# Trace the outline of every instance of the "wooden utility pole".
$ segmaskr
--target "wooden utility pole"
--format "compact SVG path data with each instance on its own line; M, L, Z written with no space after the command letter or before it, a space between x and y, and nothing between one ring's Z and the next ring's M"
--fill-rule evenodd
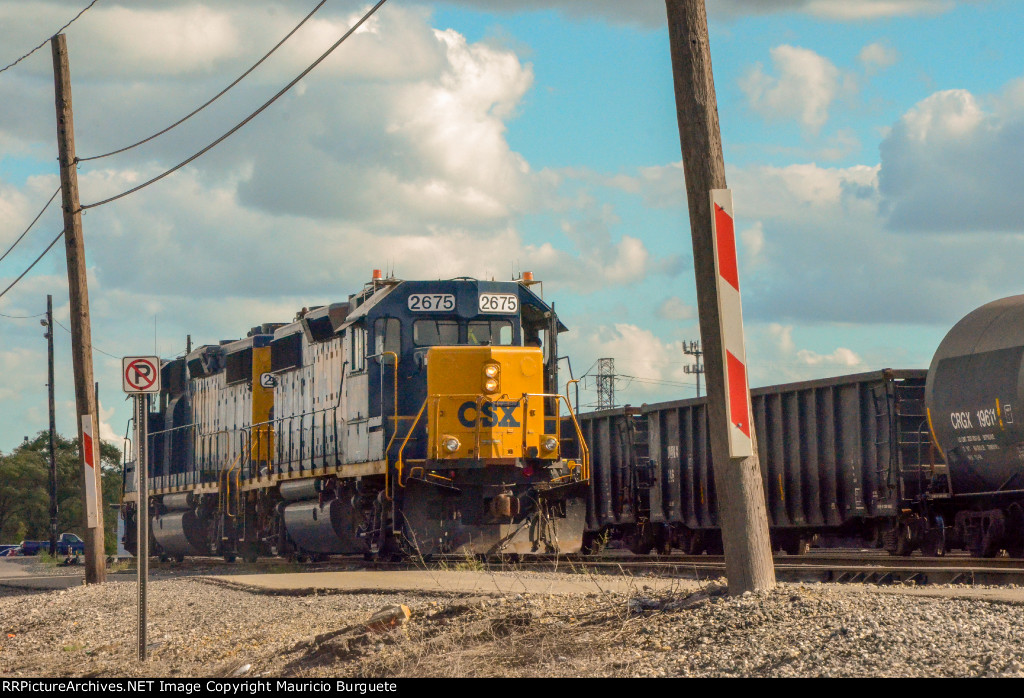
M103 583L106 577L98 419L95 398L86 263L77 177L69 59L65 34L58 34L51 39L55 87L55 98L65 244L69 285L71 330L74 378L80 449L80 463L83 475L83 512L86 517L85 540L85 583ZM83 430L83 419L90 426Z
M706 378L709 431L720 525L722 532L729 592L733 594L774 588L775 580L762 480L755 442L752 457L730 458L725 377L710 195L712 190L726 188L724 161L710 53L705 0L666 0L675 94L690 217L700 326Z
M49 496L50 534L49 539L51 557L57 557L58 519L56 449L54 365L54 325L52 311L52 295L47 295L47 307L45 324L47 328L46 337L48 341L48 400L49 422Z

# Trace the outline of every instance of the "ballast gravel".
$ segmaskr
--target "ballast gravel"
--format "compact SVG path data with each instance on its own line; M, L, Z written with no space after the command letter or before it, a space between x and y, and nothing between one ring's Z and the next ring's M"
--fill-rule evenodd
M572 595L512 593L496 597L466 597L440 591L298 596L266 595L184 576L150 583L149 663L136 661L136 584L125 582L33 594L0 588L0 677L76 676L247 677L558 676L699 676L800 677L905 676L909 677L1024 676L1024 605L960 598L935 598L885 593L861 585L783 584L771 592L729 598L721 584L681 585L676 592L653 592L640 581L631 593L596 591ZM401 603L413 611L408 622L392 631L368 631L363 625L374 612Z

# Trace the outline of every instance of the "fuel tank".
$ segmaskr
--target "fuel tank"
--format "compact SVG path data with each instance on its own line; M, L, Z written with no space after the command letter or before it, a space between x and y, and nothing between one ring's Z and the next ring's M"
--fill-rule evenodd
M1024 489L1024 353L1024 294L991 302L971 312L951 329L940 344L931 362L926 385L926 404L933 437L945 457L954 494L1000 493Z
M207 538L207 530L206 523L197 517L192 510L170 512L152 519L151 528L153 537L167 555L187 555L191 556L202 555L209 555L211 551Z
M283 513L285 528L293 543L302 551L307 552L329 554L353 554L362 553L368 550L365 540L359 537L358 527L359 521L353 508L346 502L332 500L322 504L316 500L295 502L285 506Z

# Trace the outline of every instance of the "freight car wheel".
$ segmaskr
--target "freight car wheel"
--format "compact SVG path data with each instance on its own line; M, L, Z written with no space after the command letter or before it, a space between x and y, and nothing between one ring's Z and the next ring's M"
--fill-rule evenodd
M783 551L792 556L799 556L806 555L809 551L811 546L811 542L810 538L799 536L786 538L782 546Z
M183 563L184 561L185 556L182 554L178 554L180 555L176 555L174 559L178 563Z
M689 555L699 555L704 552L705 548L702 533L695 531L689 531L683 533L681 537L681 548L684 554Z
M903 557L910 556L914 549L913 542L913 529L907 524L899 524L896 533L896 540L895 549L890 551L894 555Z

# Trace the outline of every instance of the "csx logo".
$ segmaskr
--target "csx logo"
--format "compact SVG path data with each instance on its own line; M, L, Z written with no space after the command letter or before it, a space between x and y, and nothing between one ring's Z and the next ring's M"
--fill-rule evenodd
M520 423L515 419L515 412L519 404L517 401L484 402L480 405L478 414L476 401L467 401L459 407L457 415L459 421L465 428L472 428L476 426L476 421L479 417L481 427L485 428L500 427L521 427Z

